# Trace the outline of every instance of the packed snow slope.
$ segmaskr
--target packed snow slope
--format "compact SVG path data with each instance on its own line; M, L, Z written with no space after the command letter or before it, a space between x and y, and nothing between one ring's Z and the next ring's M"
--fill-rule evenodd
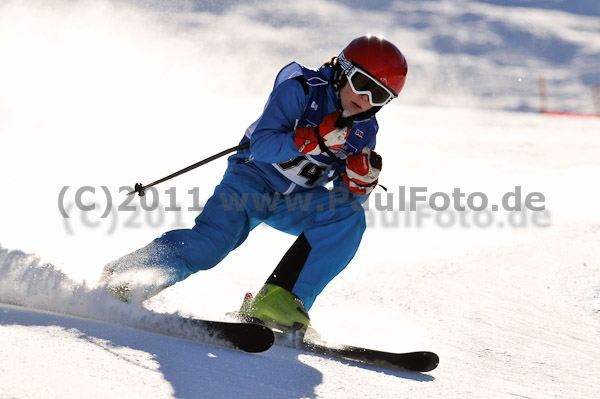
M547 77L550 108L578 112L594 112L589 86L600 83L600 10L597 1L371 1L368 7L358 1L238 2L161 1L34 1L0 3L0 183L0 397L132 398L261 397L271 398L464 397L592 398L600 396L598 384L600 349L600 213L597 204L600 169L600 118L557 117L528 112L538 109L538 76ZM225 160L219 160L157 187L156 195L127 202L123 186L148 183L238 143L245 129L260 113L278 70L293 59L316 67L355 37L366 33L381 34L398 44L409 60L409 77L402 95L379 113L378 150L385 160L381 180L389 192L378 189L369 201L368 230L355 260L324 290L311 311L314 326L327 340L394 351L435 350L441 358L439 369L424 375L351 364L277 347L256 356L139 330L146 323L168 323L173 313L218 319L239 306L245 291L256 292L295 238L259 226L245 243L215 268L168 289L146 304L154 313L115 301L96 283L103 265L171 229L188 227L224 172ZM437 210L425 201L414 211L402 211L412 187L426 187L428 197L437 192L451 196L456 187L465 194L486 194L490 205L482 211ZM520 203L533 194L543 210L491 211L508 192L512 202L520 190Z

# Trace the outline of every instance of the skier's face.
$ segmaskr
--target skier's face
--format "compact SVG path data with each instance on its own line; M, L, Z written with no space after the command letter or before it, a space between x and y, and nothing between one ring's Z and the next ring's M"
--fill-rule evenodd
M355 115L368 110L373 107L369 102L369 97L365 94L356 94L347 82L340 91L340 98L341 104L343 109L349 111L351 115Z

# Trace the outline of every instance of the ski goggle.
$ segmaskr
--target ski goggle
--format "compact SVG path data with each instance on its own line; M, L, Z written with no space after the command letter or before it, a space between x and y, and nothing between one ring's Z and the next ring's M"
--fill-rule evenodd
M359 95L364 94L368 96L369 102L372 106L382 106L388 103L393 99L397 97L392 91L367 72L358 67L353 63L345 59L342 53L338 58L340 64L344 70L351 88L353 92Z

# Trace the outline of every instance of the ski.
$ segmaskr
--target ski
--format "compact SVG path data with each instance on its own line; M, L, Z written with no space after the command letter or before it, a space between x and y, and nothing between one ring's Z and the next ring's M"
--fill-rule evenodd
M324 343L307 340L296 340L292 339L287 335L277 333L278 343L283 345L304 351L339 359L388 368L399 369L414 372L428 372L433 370L439 365L439 356L433 352L423 351L400 353L387 352L347 345L331 345Z
M92 321L104 323L113 323L136 329L168 336L239 350L250 353L265 352L275 343L275 336L272 330L262 325L250 323L215 321L183 316L178 314L158 314L146 309L147 313L137 317L118 317L118 313L114 313L115 318L109 317L95 317L91 315L76 315L67 313L31 308L14 304L0 303L5 308L19 308L30 313L40 313L70 318L85 319Z
M229 343L236 349L251 353L259 353L267 350L275 343L275 336L271 329L261 325L254 324L227 322L211 321L195 319L189 319L190 323L203 329L212 337L218 340L223 340L227 343Z
M250 353L259 353L267 350L275 343L275 336L272 330L262 325L249 323L216 321L184 317L179 317L175 323L164 323L164 320L153 326L136 326L139 328L167 335L184 338L196 341L228 347Z

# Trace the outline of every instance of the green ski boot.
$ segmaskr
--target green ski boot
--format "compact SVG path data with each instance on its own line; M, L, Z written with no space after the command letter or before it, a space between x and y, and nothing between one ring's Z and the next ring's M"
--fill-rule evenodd
M295 295L289 291L276 285L270 284L265 284L254 299L249 292L245 297L240 312L241 318L250 321L257 321L264 324L268 327L286 333L298 334L301 338L305 334L310 324L310 319L307 311L301 300Z

